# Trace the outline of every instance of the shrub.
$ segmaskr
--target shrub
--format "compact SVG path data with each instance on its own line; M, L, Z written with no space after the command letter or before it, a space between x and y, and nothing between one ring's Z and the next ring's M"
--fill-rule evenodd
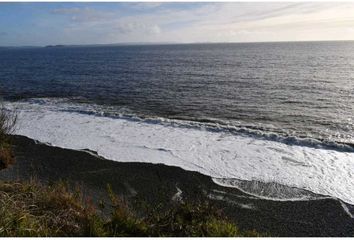
M145 219L149 226L150 235L154 236L173 237L224 237L257 236L259 235L255 232L243 232L239 230L237 226L230 222L222 213L223 212L207 202L192 203L178 202L171 208L166 211L162 211L156 210Z
M14 157L11 148L11 146L9 138L9 134L13 133L15 125L16 125L17 117L16 113L11 112L5 108L1 103L0 106L0 170L4 168L7 168L9 165L14 163Z
M111 214L111 218L109 220L105 225L105 227L109 233L110 236L121 236L125 237L134 236L139 237L148 236L148 227L144 221L136 217L130 209L128 204L114 194L109 184L108 187L108 191L109 197L111 201L111 207L113 210Z
M14 112L12 112L4 107L4 105L0 103L0 136L3 137L4 137L9 134L13 133L13 131L17 121L17 114Z

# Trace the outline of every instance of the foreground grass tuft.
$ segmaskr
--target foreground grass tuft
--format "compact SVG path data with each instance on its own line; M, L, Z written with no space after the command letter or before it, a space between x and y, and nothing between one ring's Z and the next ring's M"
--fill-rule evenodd
M30 236L78 236L91 235L90 230L90 221L95 215L94 211L88 206L82 205L79 195L68 192L64 184L59 184L50 187L46 187L31 181L30 183L0 183L0 217L0 236Z
M34 181L24 183L0 182L0 237L27 237L70 236L74 237L81 236L124 236L128 237L147 236L259 236L254 232L242 232L233 224L228 221L215 209L206 203L200 204L177 203L167 211L151 211L142 217L137 217L128 205L110 191L112 214L106 218L99 215L95 206L89 201L84 199L80 191L69 191L65 183L60 183L50 186L46 186Z

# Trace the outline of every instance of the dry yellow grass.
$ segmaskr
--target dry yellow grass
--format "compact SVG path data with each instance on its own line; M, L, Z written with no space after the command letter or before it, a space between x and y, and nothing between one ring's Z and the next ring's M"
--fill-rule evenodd
M91 236L96 234L90 232L90 220L94 218L95 213L90 206L84 204L79 195L69 192L64 184L60 183L50 187L46 187L33 181L28 183L11 183L1 182L0 187L0 236L10 236L14 237L23 236L29 237L34 236Z

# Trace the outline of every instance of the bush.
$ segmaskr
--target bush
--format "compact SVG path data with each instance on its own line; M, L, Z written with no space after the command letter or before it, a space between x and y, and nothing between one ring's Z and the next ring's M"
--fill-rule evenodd
M237 226L229 221L222 213L222 211L216 208L207 202L187 203L189 202L179 202L174 204L174 206L166 211L156 210L145 219L149 226L150 235L154 236L171 237L230 237L253 236L260 236L255 232L243 232L239 230Z
M14 157L11 148L11 146L9 138L9 134L12 134L17 120L17 115L14 113L4 108L4 107L1 103L0 106L0 170L4 168L7 168L9 165L14 163Z
M17 121L17 114L13 112L12 112L4 107L3 104L0 103L0 136L3 137L4 137L9 134L13 133L13 131Z

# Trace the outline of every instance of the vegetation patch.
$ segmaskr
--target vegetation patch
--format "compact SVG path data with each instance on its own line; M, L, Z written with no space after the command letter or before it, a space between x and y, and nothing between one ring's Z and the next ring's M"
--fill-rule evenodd
M15 159L11 149L10 139L9 138L9 134L13 133L14 128L17 120L17 116L15 113L11 112L6 109L0 103L0 170L8 167L9 165L14 163Z
M99 209L104 205L96 207L90 200L84 198L80 190L70 191L66 184L62 182L47 186L34 181L28 182L0 182L0 237L43 237L70 236L74 237L83 236L124 236L128 237L145 236L258 236L257 232L242 232L232 223L222 216L222 214L207 203L190 204L179 202L166 211L150 211L144 216L137 217L127 204L109 190L112 210L110 216L101 216Z

